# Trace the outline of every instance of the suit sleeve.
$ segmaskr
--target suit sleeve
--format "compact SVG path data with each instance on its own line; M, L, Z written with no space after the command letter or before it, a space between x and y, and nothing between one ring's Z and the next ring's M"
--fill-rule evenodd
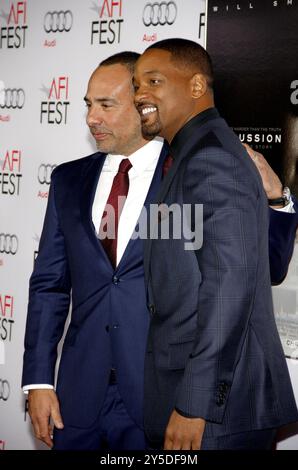
M236 158L219 148L208 148L194 155L189 161L184 180L184 202L194 204L203 204L203 247L196 251L197 258L202 277L198 295L198 314L196 336L193 349L187 362L183 378L179 385L175 407L186 416L200 417L213 422L222 422L231 385L244 340L253 305L258 265L258 229L257 218L259 187L250 174ZM269 283L269 268L267 264L267 280ZM268 234L268 225L264 222Z
M294 206L295 212L294 214L281 212L270 209L269 249L270 264L271 282L275 285L281 283L287 274L288 266L292 256L297 228L298 226L298 202L294 197Z
M64 238L59 222L55 202L55 184L57 168L52 174L52 180L44 223L34 270L30 279L29 298L25 338L25 347L22 386L38 383L54 384L54 376L57 357L57 346L62 336L69 309L71 284Z

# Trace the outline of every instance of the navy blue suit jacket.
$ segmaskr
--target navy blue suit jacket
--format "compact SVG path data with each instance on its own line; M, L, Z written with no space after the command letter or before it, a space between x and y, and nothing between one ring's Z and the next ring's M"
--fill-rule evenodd
M259 429L274 428L298 419L297 409L285 360L273 313L268 252L269 213L267 200L258 171L236 136L219 116L216 110L212 109L200 114L179 131L171 145L174 162L162 184L157 200L168 205L203 204L203 244L200 249L186 250L187 237L164 239L156 237L169 217L169 227L175 227L174 215L165 213L156 224L154 236L145 243L144 265L151 315L145 363L145 398L144 413L145 427L151 441L161 444L170 415L175 408L187 416L204 418L207 422L205 432L206 437L226 435ZM195 222L191 216L187 221L192 230Z
M57 390L64 424L87 428L95 421L101 408L108 384L110 370L113 365L117 370L118 388L130 415L139 426L143 426L143 395L144 359L149 320L144 283L143 260L143 240L131 239L117 268L113 268L95 232L91 213L94 196L105 155L97 153L88 157L60 165L53 172L48 204L35 268L30 280L29 302L26 331L23 376L23 385L38 383L54 384L54 375L57 356L57 344L61 338L71 299L72 303L71 321L64 342L58 377ZM145 203L145 207L153 200L160 185L162 172L162 163L167 151L163 148Z
M293 251L295 237L298 225L298 200L293 196L295 214L283 213L270 208L269 248L271 282L275 285L281 283L287 274L288 267Z

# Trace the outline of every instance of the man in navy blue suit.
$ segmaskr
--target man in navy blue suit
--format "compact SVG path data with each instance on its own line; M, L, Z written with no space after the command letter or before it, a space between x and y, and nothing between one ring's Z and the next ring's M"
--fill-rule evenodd
M160 135L170 143L171 163L156 198L161 208L161 217L156 221L151 238L145 241L144 266L151 316L145 362L144 422L147 435L154 446L168 450L225 449L272 449L277 427L298 420L298 414L285 359L274 318L271 292L268 247L268 202L259 174L238 138L220 116L214 105L212 64L208 53L196 42L177 38L160 41L149 47L137 61L134 77L136 107L140 113L144 137ZM196 234L191 248L184 231L177 232L182 220L182 227L187 226ZM269 199L270 204L284 204L289 196L285 193L282 198ZM197 235L201 226L203 231L202 244L198 244ZM203 206L202 220L198 216L197 205ZM192 209L184 216L186 204Z
M85 99L87 106L87 123L99 149L91 156L60 165L53 173L48 205L36 265L30 281L30 291L25 343L23 382L24 389L29 391L29 410L36 436L48 445L53 446L49 417L54 421L54 449L144 449L147 445L143 423L143 400L144 360L150 316L147 306L143 268L143 240L130 240L143 204L147 206L154 200L161 182L163 161L168 152L167 146L157 139L146 141L141 134L140 121L133 102L133 90L131 86L132 69L138 57L137 53L120 53L104 61L92 74ZM116 264L112 264L97 236L106 202L119 166L128 157L133 167L128 171L129 190L119 223ZM72 317L64 342L56 393L54 389L54 373L57 356L57 345L61 337L72 297ZM272 171L269 166L263 171L272 192L277 188ZM293 236L277 246L278 253L293 245ZM278 223L273 230L278 231Z
M142 136L139 116L134 106L132 79L133 66L139 54L128 52L121 53L102 62L90 78L85 99L87 107L87 123L97 145L98 152L90 156L60 165L53 172L48 204L36 264L31 278L24 353L23 385L29 392L29 410L36 436L55 449L105 449L118 450L147 448L143 427L143 370L149 318L146 300L143 271L143 239L130 239L143 206L147 207L154 198L161 181L163 160L167 151L162 139L145 140ZM111 197L126 182L129 187L117 230L117 246L106 250L98 235L107 212L106 207ZM71 320L63 345L56 390L54 391L54 374L57 357L57 345L62 336L71 298L72 302ZM48 424L50 416L55 426L53 442Z

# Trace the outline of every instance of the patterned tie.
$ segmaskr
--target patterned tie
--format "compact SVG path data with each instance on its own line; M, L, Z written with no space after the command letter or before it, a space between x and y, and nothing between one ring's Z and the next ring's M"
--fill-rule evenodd
M132 166L131 162L127 159L123 159L119 166L118 172L114 177L112 186L102 218L99 233L99 237L106 252L114 268L116 267L117 259L117 245L118 225L121 213L124 206L126 195L127 197L129 186L129 181L128 172ZM111 232L112 238L104 237L104 234Z
M162 170L162 174L163 178L165 177L173 163L174 159L173 158L170 154L168 154L164 161Z

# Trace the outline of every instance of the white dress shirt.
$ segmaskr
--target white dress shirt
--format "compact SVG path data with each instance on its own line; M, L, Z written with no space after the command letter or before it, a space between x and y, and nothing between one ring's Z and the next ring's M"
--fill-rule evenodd
M112 187L113 180L118 171L121 161L126 158L129 158L132 166L128 173L129 179L129 191L119 220L117 240L117 266L123 255L127 245L134 231L139 216L143 207L156 167L163 143L163 140L154 139L128 157L122 155L107 155L99 179L92 209L92 219L96 232L98 233L104 209Z

